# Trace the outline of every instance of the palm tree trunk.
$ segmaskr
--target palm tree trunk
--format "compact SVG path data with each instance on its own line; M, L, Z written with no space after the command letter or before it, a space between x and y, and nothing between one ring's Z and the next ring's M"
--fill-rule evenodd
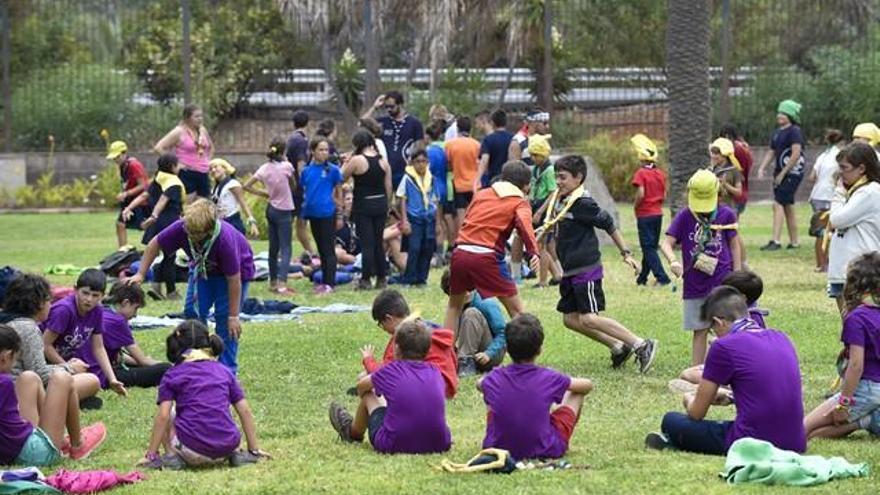
M509 58L508 71L501 88L497 104L497 108L502 108L505 102L507 92L511 84L514 71L517 63L518 55L517 50L513 50Z
M365 48L365 90L364 105L371 105L378 95L379 87L379 78L380 56L377 43L376 26L373 20L374 15L373 0L363 0L363 29Z
M553 78L552 43L552 13L551 0L544 0L543 5L543 50L541 66L541 71L539 72L540 82L538 96L538 104L547 111L552 111L553 101Z
M669 152L669 165L671 178L670 207L674 213L686 203L685 194L687 182L691 175L708 161L707 146L709 141L711 124L710 119L709 84L708 64L709 60L709 38L710 0L667 0L667 33L666 38L667 80L669 99L669 122L668 126Z

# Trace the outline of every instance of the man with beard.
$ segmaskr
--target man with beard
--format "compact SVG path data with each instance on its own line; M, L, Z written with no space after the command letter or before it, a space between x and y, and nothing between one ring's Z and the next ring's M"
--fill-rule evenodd
M362 118L371 117L373 113L383 106L388 115L376 118L383 128L383 134L382 138L388 154L387 159L392 169L392 185L396 189L403 176L408 160L414 149L424 138L423 124L415 117L406 113L403 107L404 101L403 95L397 91L391 91L378 97L371 108L366 111Z

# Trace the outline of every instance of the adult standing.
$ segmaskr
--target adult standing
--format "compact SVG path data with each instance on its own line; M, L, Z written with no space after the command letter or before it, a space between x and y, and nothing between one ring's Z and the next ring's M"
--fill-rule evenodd
M840 178L831 207L827 228L834 232L831 239L829 250L828 279L828 294L837 300L838 307L842 312L844 307L843 288L846 278L847 265L858 256L870 252L880 250L880 210L877 206L880 202L880 163L875 152L871 146L862 142L854 142L844 148L837 157Z
M508 159L510 144L514 135L506 129L507 123L507 116L503 109L496 109L490 116L492 123L493 131L484 137L481 143L479 167L477 177L474 181L474 192L483 187L488 187L492 179L500 174L501 169Z
M512 161L515 160L520 160L530 166L534 165L528 151L528 136L531 134L549 134L550 126L550 114L537 107L527 113L524 126L515 133L509 146L508 159Z
M445 151L449 168L453 171L454 205L457 211L456 220L459 228L464 218L465 212L473 198L475 191L474 184L478 177L480 142L470 137L471 125L471 118L464 116L456 120L459 131L459 136L447 142L445 146Z
M285 152L288 162L293 165L296 171L294 180L296 181L293 191L293 200L295 215L295 235L306 253L314 253L308 230L308 222L302 217L303 189L298 179L309 160L309 139L306 131L309 123L309 114L301 109L294 112L292 119L294 130L288 138Z
M354 177L353 202L353 218L362 250L362 276L357 288L363 290L372 288L371 279L375 278L375 287L381 289L387 285L387 265L384 248L383 236L392 190L391 168L388 162L377 153L373 136L367 131L361 130L356 132L352 138L354 153L342 166L343 181L347 181L350 177Z
M741 167L742 179L742 193L739 200L736 203L736 209L738 214L742 214L746 207L748 201L749 185L749 177L753 164L753 157L749 145L739 133L736 127L731 124L725 124L721 129L718 137L727 139L733 142L734 150L734 155Z
M213 144L206 128L203 124L203 110L195 104L189 104L183 108L183 118L176 127L167 133L154 147L155 152L161 155L172 152L177 156L181 167L179 177L188 193L187 201L192 201L196 196L210 199L211 193L209 177L209 165L213 152Z
M404 97L399 91L391 91L379 96L372 107L363 114L361 118L368 118L382 106L388 114L375 119L383 126L383 139L387 152L386 159L391 168L392 187L396 188L402 178L410 156L414 146L418 145L424 138L424 132L422 124L417 118L407 113L404 108Z
M146 190L149 184L149 178L142 163L128 153L127 144L122 141L116 141L110 144L106 158L113 161L118 167L121 181L121 191L116 198L120 205L120 212L116 222L116 231L118 244L120 248L127 244L127 229L139 229L141 222L150 214L142 207L134 208L132 217L127 220L123 219L122 212L133 200Z
M801 105L793 100L784 100L778 104L776 118L778 127L771 138L769 151L765 156L758 170L758 179L764 178L766 168L771 161L775 163L774 170L773 238L760 250L773 251L782 249L781 240L783 222L787 225L789 237L788 249L799 248L797 224L794 205L796 192L803 178L805 166L805 158L804 154L805 140L799 124Z

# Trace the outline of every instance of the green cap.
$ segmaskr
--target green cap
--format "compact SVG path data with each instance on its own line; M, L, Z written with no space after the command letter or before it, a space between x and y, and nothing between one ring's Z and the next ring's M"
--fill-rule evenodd
M792 121L799 122L800 120L799 116L802 106L801 104L793 100L790 99L782 101L778 104L777 111L778 113L782 113L788 116Z

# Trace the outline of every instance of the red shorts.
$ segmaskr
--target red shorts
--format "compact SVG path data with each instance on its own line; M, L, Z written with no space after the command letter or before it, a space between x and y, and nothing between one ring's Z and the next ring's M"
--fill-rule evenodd
M568 444L573 434L577 419L576 413L569 406L560 406L550 414L550 421L552 425L558 432L567 445Z
M450 293L455 294L462 294L468 291L475 290L484 298L497 297L511 297L517 295L517 288L511 276L503 257L494 252L488 253L474 253L460 249L454 249L450 265Z

